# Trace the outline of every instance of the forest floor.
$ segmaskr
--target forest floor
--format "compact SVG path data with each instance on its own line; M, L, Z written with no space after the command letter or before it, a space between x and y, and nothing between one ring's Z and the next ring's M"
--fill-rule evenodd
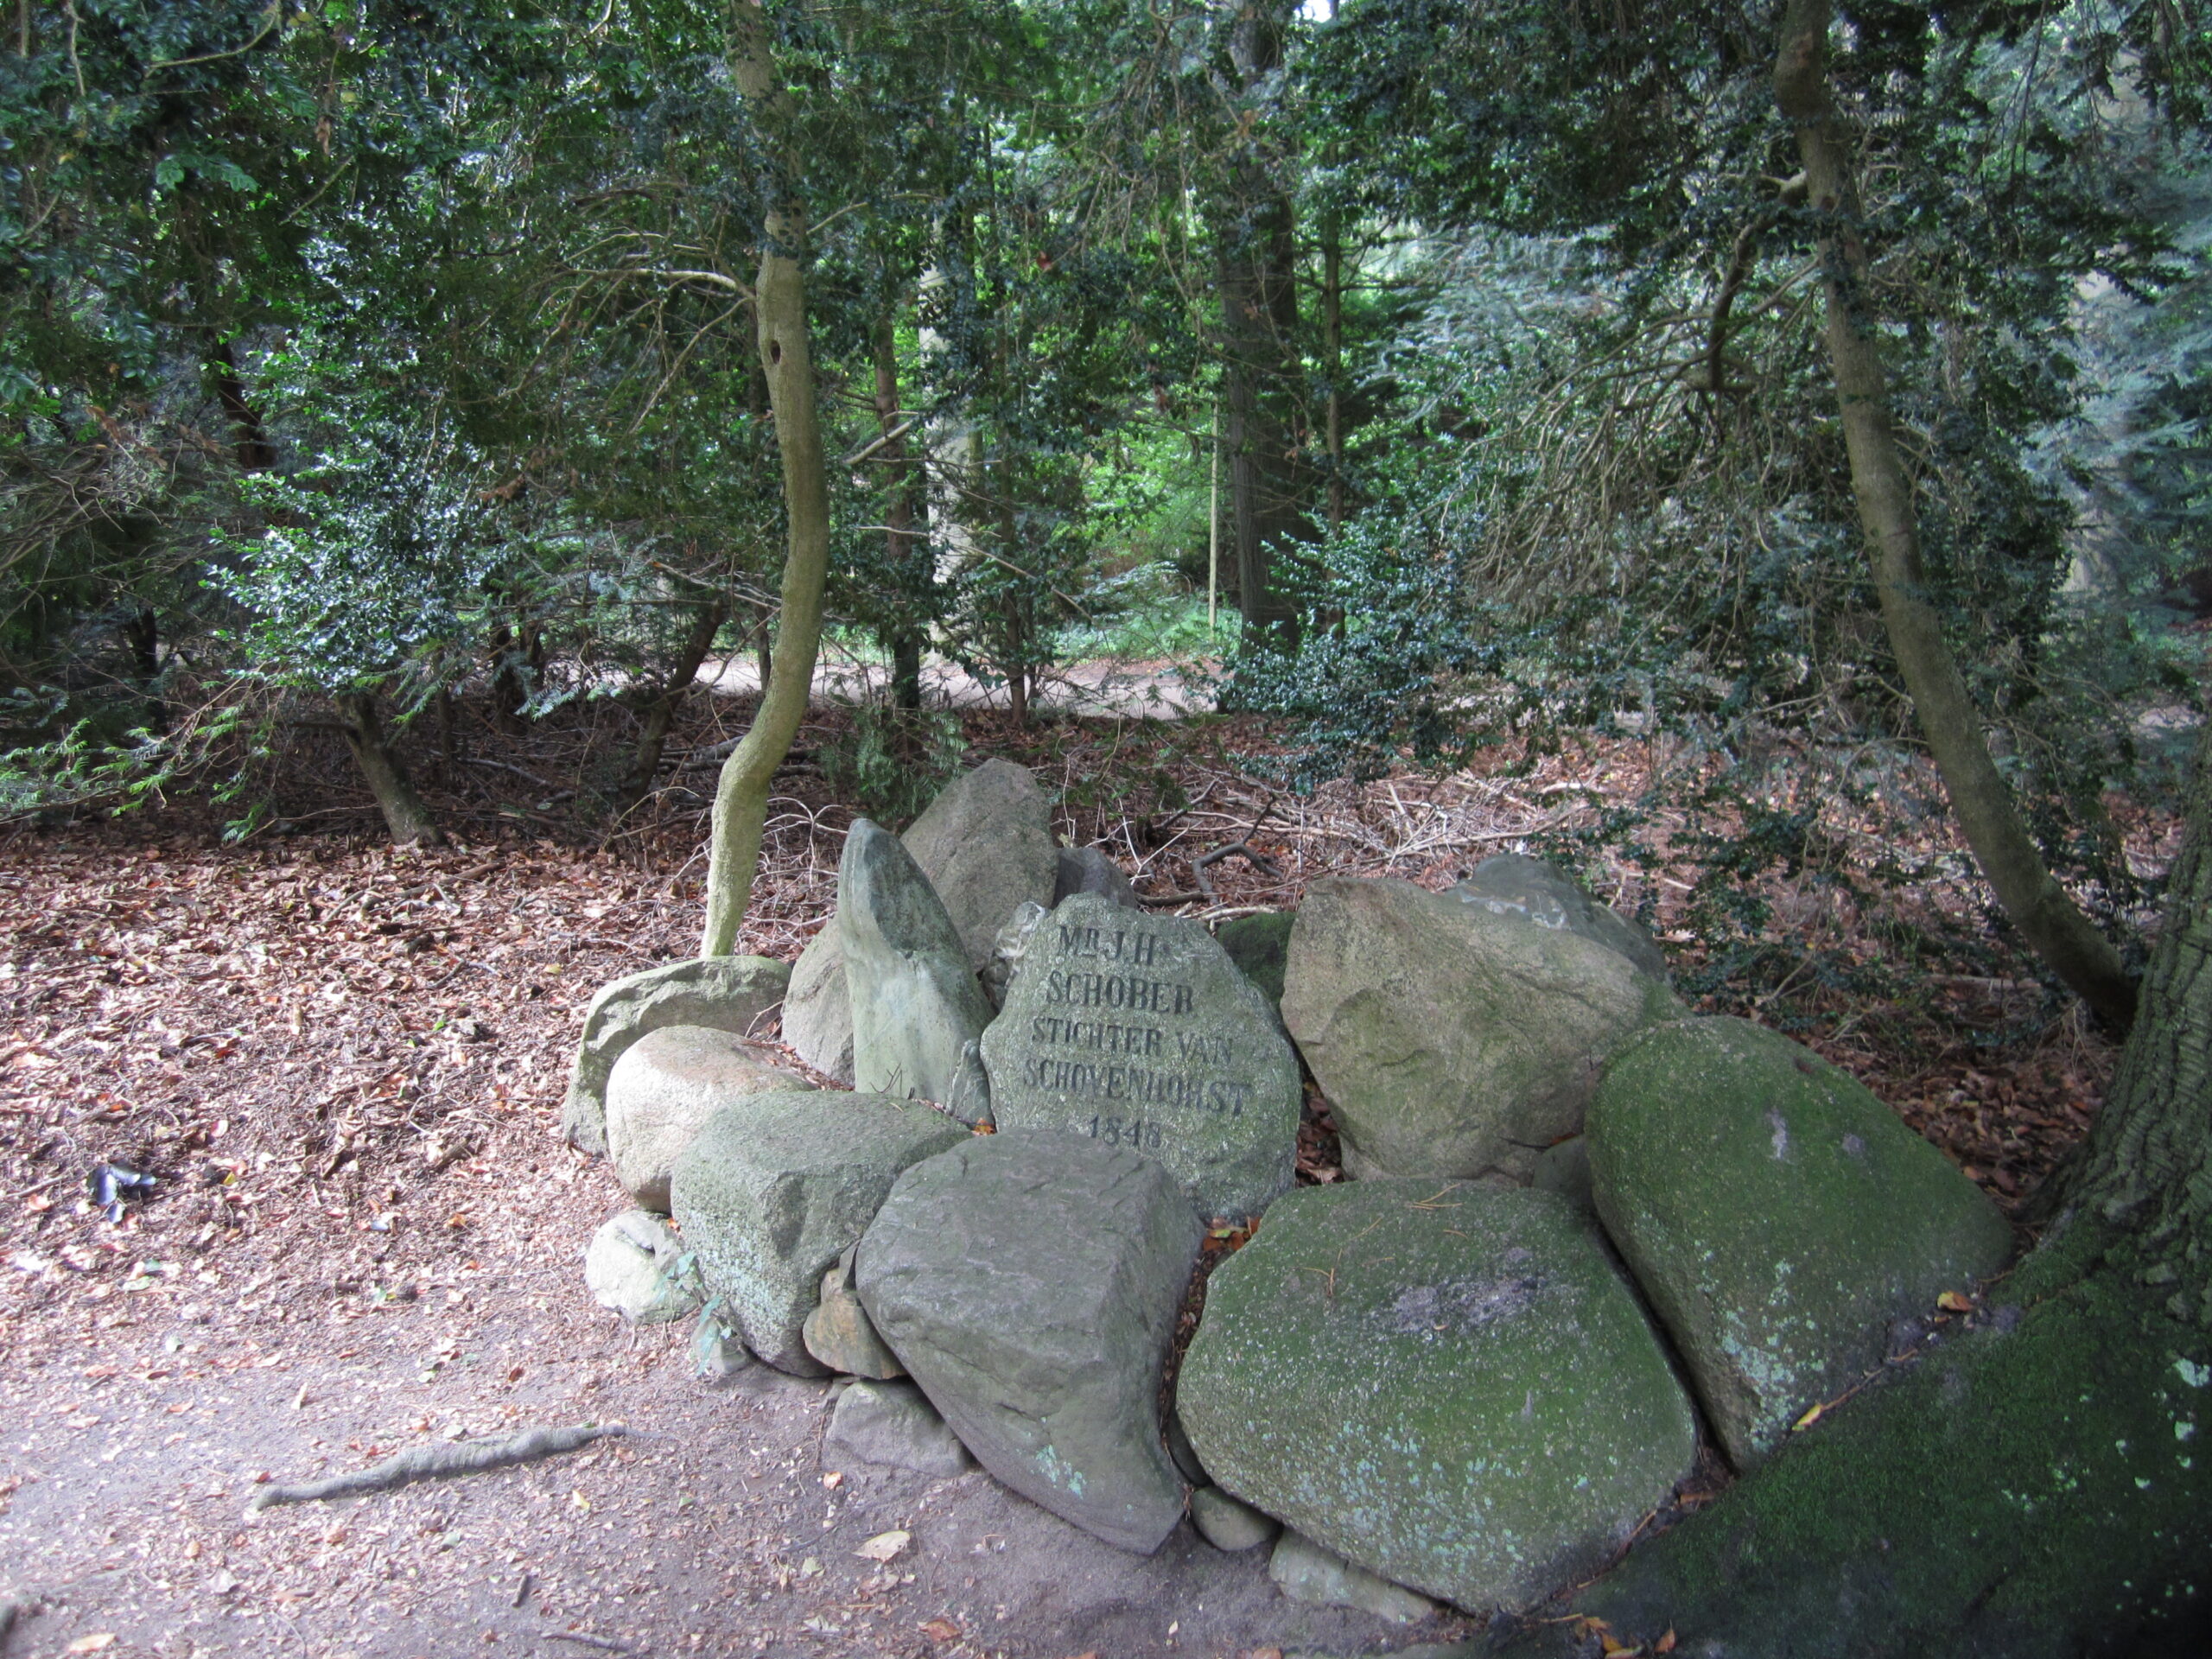
M588 773L594 731L581 716L459 760L429 795L455 844L423 853L385 848L340 753L308 734L285 757L283 826L231 844L198 806L15 831L0 860L0 1594L28 1607L0 1653L457 1655L461 1652L1011 1656L1350 1652L1455 1636L1446 1621L1409 1630L1285 1602L1254 1556L1221 1556L1181 1529L1149 1560L1118 1554L973 1474L941 1484L824 1460L825 1387L751 1369L719 1390L692 1377L685 1329L629 1329L582 1289L583 1243L625 1201L607 1172L558 1140L558 1110L583 1005L599 984L696 948L702 798L677 780L625 823L584 834L518 791ZM1850 1067L2012 1211L2089 1122L2114 1057L1981 927L1981 901L1925 795L1906 791L1842 837L1920 855L1920 875L1879 916L1804 873L1768 877L1762 973L1696 1000L1783 1024ZM1654 745L1592 739L1544 758L1498 750L1478 769L1281 795L1238 761L1270 743L1254 724L1211 717L1167 727L1065 719L1017 732L1003 715L968 713L968 762L1005 753L1037 768L1071 842L1107 845L1148 893L1211 890L1182 909L1210 918L1290 904L1320 874L1395 874L1439 887L1486 855L1587 822L1681 759ZM830 911L846 806L827 782L845 716L822 709L784 775L741 949L791 958ZM242 1518L257 1484L363 1467L395 1450L491 1432L620 1421L628 1436L529 1467ZM1700 933L1689 866L1601 861L1600 897L1649 910L1684 984L1740 944ZM2129 856L2147 871L2172 854L2171 821L2126 810ZM87 1198L86 1177L105 1165L155 1177L110 1216ZM706 699L679 741L701 753L737 728L741 705ZM1940 921L1971 946L1955 961L1899 954ZM1824 963L1887 953L1904 977L1838 978ZM893 1529L912 1541L885 1564L854 1551ZM1301 1179L1333 1178L1326 1139L1306 1148ZM1267 860L1192 861L1242 840Z

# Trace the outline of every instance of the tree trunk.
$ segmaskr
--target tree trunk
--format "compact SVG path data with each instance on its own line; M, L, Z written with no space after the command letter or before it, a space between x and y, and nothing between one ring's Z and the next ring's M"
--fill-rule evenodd
M670 730L710 650L727 613L727 605L719 599L697 607L692 626L664 680L640 710L640 725L630 768L617 789L615 805L618 815L629 811L645 799L657 774Z
M1945 642L1922 563L1911 488L1891 429L1885 378L1866 308L1867 257L1857 230L1859 206L1826 71L1829 0L1789 0L1774 77L1777 101L1795 128L1810 204L1823 223L1821 242L1827 342L1856 495L1888 637L1964 836L2009 918L2041 957L2109 1025L2124 1032L2133 1018L2136 992L2113 944L2088 921L2052 876L1986 747L1982 718Z
M1281 549L1311 537L1304 510L1305 479L1292 431L1300 360L1294 206L1253 133L1247 131L1230 169L1230 199L1217 209L1218 286L1223 322L1224 442L1230 464L1231 551L1248 644L1268 639L1288 649L1296 646L1297 613L1274 588L1274 563ZM1271 4L1249 8L1233 29L1232 62L1245 90L1253 89L1282 65L1283 19Z
M757 867L770 785L807 709L818 648L831 536L826 470L810 357L803 270L808 217L804 203L784 197L766 215L755 293L758 347L775 418L787 520L787 548L774 658L752 725L722 768L713 807L702 957L733 952ZM791 138L786 100L772 55L773 35L759 0L739 0L733 10L733 71L741 92L779 158L787 157Z
M918 515L914 468L906 439L896 434L901 410L894 328L888 314L878 321L874 340L874 404L882 435L880 452L887 481L885 524L887 562L896 582L899 601L918 606L930 572L916 564L918 550L925 559L927 548L912 531ZM885 628L884 641L893 658L892 695L894 706L912 711L920 708L921 629L910 619L919 614L918 608L908 613L910 620Z
M413 788L385 739L374 693L340 693L335 699L347 744L385 818L392 842L397 845L439 845L444 841L428 808Z
M2189 834L2168 878L2167 915L2143 982L2136 1027L2090 1135L2087 1155L2069 1191L2075 1213L2061 1219L2061 1232L2084 1217L2089 1224L2127 1230L2164 1254L2178 1245L2186 1257L2171 1294L2185 1305L2171 1311L2212 1326L2212 1302L2204 1296L2212 1273L2212 1253L2198 1246L2212 1240L2212 718L2209 718L2197 746L2187 810Z
M493 669L491 692L494 723L501 731L512 734L525 731L528 726L522 711L531 693L524 667L524 652L512 631L504 622L494 626L490 640Z
M157 614L152 607L141 605L125 619L122 628L136 667L145 699L146 730L159 737L168 730L168 712L160 690L159 632Z
M253 408L239 375L232 343L226 340L218 344L211 357L217 397L232 429L234 454L241 470L249 473L264 472L275 465L276 453L257 410Z

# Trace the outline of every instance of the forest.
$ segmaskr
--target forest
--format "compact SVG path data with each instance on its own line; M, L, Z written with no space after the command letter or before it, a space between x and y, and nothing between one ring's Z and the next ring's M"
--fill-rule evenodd
M1780 1032L1869 1086L2003 1214L2019 1259L1879 1379L1811 1408L1783 1456L1740 1466L1712 1446L1617 1560L1530 1609L1440 1613L1449 1652L2071 1655L2202 1651L2212 1497L2186 1457L2153 1488L2093 1448L2194 1434L2166 1395L2212 1376L2212 21L2200 0L16 0L0 39L0 1218L8 1251L0 1396L36 1434L0 1440L0 1652L452 1652L461 1641L803 1654L1364 1651L1373 1630L1281 1624L1259 1576L1102 1577L1093 1601L1059 1604L1068 1560L857 1578L816 1527L881 1530L815 1457L793 1398L697 1394L686 1336L594 1320L569 1281L607 1194L553 1125L593 990L658 963L746 954L789 963L821 934L855 822L901 830L978 761L1020 761L1044 789L1058 845L1103 851L1141 912L1219 928L1349 875L1446 888L1494 853L1541 856L1655 939L1685 1008ZM530 1475L530 1500L445 1495L237 1529L234 1502L284 1459L342 1463L546 1417L665 1423ZM1352 1175L1312 1068L1294 1160L1300 1190ZM664 1522L659 1553L626 1561L601 1528ZM744 1433L758 1470L720 1469L712 1436Z

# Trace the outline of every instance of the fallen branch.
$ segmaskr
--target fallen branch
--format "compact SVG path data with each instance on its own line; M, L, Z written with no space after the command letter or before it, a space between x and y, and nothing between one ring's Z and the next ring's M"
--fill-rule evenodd
M628 1655L639 1653L641 1649L623 1642L582 1633L550 1631L540 1633L543 1639L572 1643L615 1654Z
M246 1507L249 1516L278 1505L359 1495L391 1490L421 1480L454 1478L537 1460L575 1451L601 1438L625 1435L623 1425L589 1426L531 1430L510 1437L470 1440L454 1445L422 1447L399 1453L368 1469L316 1481L268 1486L254 1495Z

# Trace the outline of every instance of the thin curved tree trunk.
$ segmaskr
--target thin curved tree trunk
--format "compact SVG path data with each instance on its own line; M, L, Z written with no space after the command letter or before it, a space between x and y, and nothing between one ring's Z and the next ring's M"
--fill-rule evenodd
M782 467L788 537L772 663L753 724L721 769L712 813L703 957L732 953L757 868L769 789L808 706L818 648L830 537L826 469L810 358L803 269L807 223L804 204L785 200L766 214L754 301L759 351L769 391ZM733 13L733 73L761 127L779 152L788 154L790 111L773 58L773 32L758 0L738 0Z
M2052 876L1986 747L1982 719L1942 632L1923 566L1911 487L1892 431L1885 372L1865 309L1868 257L1857 232L1858 202L1826 71L1830 0L1790 0L1784 16L1774 77L1776 101L1795 126L1810 205L1825 222L1821 239L1827 336L1856 496L1887 634L1963 835L2009 918L2044 962L2108 1024L2124 1032L2135 1017L2136 990L2113 945L2096 929Z
M385 819L392 842L397 845L439 845L444 841L427 805L416 791L386 741L373 692L340 693L335 699L347 745Z

